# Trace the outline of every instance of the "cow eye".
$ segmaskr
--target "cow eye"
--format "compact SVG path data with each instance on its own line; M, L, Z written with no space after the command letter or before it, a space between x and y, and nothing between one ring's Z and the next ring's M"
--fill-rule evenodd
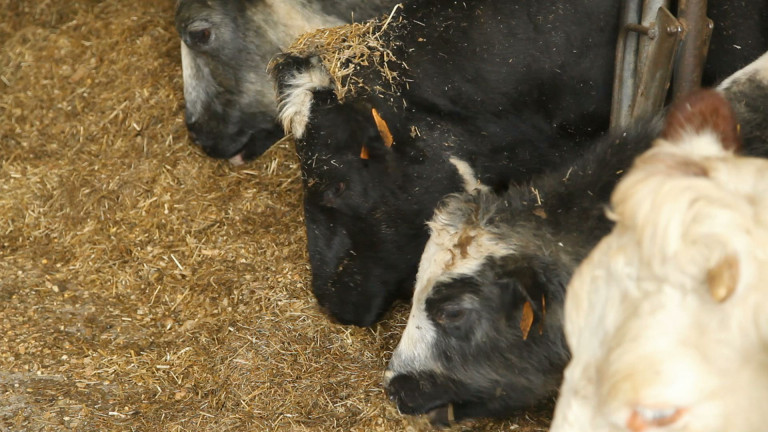
M212 32L210 27L200 29L196 30L192 30L188 32L188 37L191 43L198 46L202 46L207 44L211 40Z
M338 182L331 190L332 193L336 196L340 196L346 189L346 183L344 182Z
M627 429L632 432L639 431L643 431L650 428L662 428L676 423L684 414L686 410L679 408L668 408L664 409L656 408L651 408L643 406L637 406L632 412L627 422Z
M447 307L441 311L436 320L442 324L456 324L462 321L466 316L466 309L460 307L450 306L452 307Z
M342 181L335 184L330 187L324 191L322 203L327 206L333 207L336 203L337 199L345 192L346 188L346 183Z

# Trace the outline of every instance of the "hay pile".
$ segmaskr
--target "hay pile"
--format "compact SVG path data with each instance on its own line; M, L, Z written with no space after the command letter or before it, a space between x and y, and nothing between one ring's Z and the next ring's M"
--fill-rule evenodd
M401 305L385 322L369 330L332 325L317 309L311 294L303 228L297 160L290 145L282 144L254 162L238 168L208 158L188 143L184 125L178 38L172 26L173 2L105 0L0 0L0 325L0 431L254 431L267 430L362 431L429 430L423 420L401 417L381 389L381 373L405 323L406 305ZM543 422L521 417L505 422L477 422L474 430L544 430Z
M334 81L336 95L339 101L372 92L398 95L403 84L402 73L408 66L393 53L399 46L390 38L406 30L401 12L402 6L398 4L388 16L363 22L328 28L323 28L302 35L287 49L286 53L304 57L312 55L318 56ZM364 80L368 74L380 74L380 82L388 84L386 88L379 86L370 89Z

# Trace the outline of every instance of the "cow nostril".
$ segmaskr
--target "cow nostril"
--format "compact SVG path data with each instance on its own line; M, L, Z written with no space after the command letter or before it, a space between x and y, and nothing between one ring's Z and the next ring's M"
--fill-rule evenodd
M198 135L197 130L198 126L196 122L186 122L187 131L190 138L192 140L196 142L198 141Z

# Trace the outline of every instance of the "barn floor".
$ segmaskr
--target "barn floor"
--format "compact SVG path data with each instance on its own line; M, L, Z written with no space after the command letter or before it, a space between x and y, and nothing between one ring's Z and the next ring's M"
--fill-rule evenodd
M401 305L382 323L369 330L333 325L319 312L311 295L301 209L298 165L290 144L280 145L258 160L238 168L206 157L188 141L184 126L179 44L173 25L173 1L0 0L0 349L0 431L403 431L432 430L423 419L401 417L380 386L383 370L405 324L407 305ZM546 414L528 413L503 422L481 421L455 426L451 430L546 430Z

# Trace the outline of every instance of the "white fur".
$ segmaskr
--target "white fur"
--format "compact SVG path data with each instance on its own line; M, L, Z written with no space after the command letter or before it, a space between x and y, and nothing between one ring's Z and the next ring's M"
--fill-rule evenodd
M463 181L465 192L471 192L476 189L486 191L490 189L488 187L480 182L471 166L465 161L453 156L448 159L455 167Z
M193 122L201 115L205 101L210 98L216 90L216 83L212 78L208 69L200 62L196 58L194 54L182 40L181 45L181 57L184 87L183 90L186 108L186 114L188 121Z
M755 61L724 80L718 87L719 90L723 91L740 82L745 81L753 77L764 82L768 82L768 53L765 53Z
M314 62L309 69L296 73L287 80L285 91L282 93L280 102L278 106L278 117L284 128L286 134L291 133L298 139L302 138L310 118L313 99L313 91L333 88L333 83L330 75L318 60Z
M633 412L652 416L678 412L682 413L672 424L649 431L746 432L764 431L768 420L768 305L768 197L768 161L731 155L720 147L712 134L687 135L678 142L661 141L639 158L615 190L612 199L612 216L617 223L611 234L603 239L576 271L567 289L565 332L572 353L551 428L552 432L602 432L627 430L627 422ZM729 255L738 261L738 278L733 295L720 303L709 294L707 273Z

